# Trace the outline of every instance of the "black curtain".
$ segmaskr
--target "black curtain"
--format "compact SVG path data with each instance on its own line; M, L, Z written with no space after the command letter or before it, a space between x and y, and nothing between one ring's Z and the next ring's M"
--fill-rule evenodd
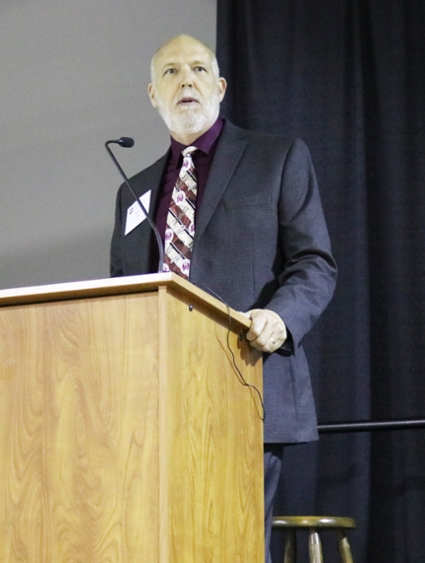
M339 281L334 300L306 341L320 422L373 419L425 418L425 4L423 0L218 0L217 54L221 70L229 84L222 110L226 117L242 127L302 138L309 145L317 173L334 251L339 267ZM425 429L321 436L320 443L286 448L285 469L276 511L291 514L304 513L354 516L359 528L350 534L356 563L423 563L425 559ZM329 533L325 535L325 562L338 561ZM275 555L281 557L281 540L273 537Z

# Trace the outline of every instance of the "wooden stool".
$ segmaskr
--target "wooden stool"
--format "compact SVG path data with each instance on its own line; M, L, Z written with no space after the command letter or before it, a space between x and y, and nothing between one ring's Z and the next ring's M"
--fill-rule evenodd
M323 559L321 542L318 529L331 529L336 530L338 537L338 543L339 551L342 563L353 563L350 547L345 531L356 527L356 523L354 519L346 517L303 516L277 516L273 518L273 529L287 529L287 539L285 544L284 563L295 563L296 559L296 530L304 529L308 529L309 533L309 545L310 563L323 563Z

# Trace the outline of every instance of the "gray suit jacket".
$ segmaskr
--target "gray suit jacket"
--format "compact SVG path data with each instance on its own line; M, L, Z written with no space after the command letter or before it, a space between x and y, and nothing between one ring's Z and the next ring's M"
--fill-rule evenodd
M317 439L317 422L308 366L302 345L304 338L331 298L336 280L336 266L331 254L331 248L315 176L308 149L301 140L288 141L281 137L246 131L226 122L220 137L201 206L197 211L195 236L189 280L203 289L209 288L234 309L244 311L254 308L267 308L276 312L283 318L292 337L294 351L290 356L279 353L264 354L264 397L266 414L264 442L296 443ZM116 219L111 248L111 275L116 276L148 273L156 270L152 265L153 237L146 220L125 237L124 232L127 208L135 202L124 184L117 194ZM138 196L152 189L150 210L155 210L163 173L168 159L168 153L154 164L133 177L130 182Z

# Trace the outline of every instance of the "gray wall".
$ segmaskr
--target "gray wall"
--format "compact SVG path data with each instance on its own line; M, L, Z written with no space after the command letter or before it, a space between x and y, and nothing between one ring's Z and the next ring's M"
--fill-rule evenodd
M0 4L0 275L0 288L14 287L107 277L110 241L116 191L121 179L103 147L105 140L125 135L134 137L136 143L133 149L115 149L124 169L130 175L152 162L164 153L168 145L168 134L160 118L151 106L146 93L151 54L167 39L181 32L191 33L215 48L216 0L38 0L2 0Z

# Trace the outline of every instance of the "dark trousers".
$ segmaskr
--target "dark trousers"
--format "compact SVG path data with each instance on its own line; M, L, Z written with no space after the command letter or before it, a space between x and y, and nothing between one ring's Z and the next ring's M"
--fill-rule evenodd
M270 548L273 512L274 501L278 486L282 467L283 448L283 444L264 444L264 499L265 521L265 559L266 563L272 563L271 559Z

